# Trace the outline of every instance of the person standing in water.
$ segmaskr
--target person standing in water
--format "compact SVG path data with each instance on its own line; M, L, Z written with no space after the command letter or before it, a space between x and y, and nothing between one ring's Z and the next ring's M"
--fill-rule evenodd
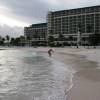
M49 49L48 52L49 57L53 56L52 55L52 52L55 52L51 49Z

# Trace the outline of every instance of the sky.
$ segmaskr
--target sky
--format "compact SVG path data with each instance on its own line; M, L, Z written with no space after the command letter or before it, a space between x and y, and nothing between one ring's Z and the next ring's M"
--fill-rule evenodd
M12 36L16 36L23 35L23 28L24 26L28 26L32 24L46 22L46 16L48 12L49 11L53 11L69 9L76 8L91 6L100 5L100 0L0 0L0 35L7 35L7 34Z

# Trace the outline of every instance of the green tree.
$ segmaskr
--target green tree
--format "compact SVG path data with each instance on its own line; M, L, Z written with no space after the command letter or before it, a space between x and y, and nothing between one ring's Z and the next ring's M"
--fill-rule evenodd
M58 40L62 42L61 45L63 48L64 44L65 38L63 34L59 34L58 39Z
M15 44L16 46L20 46L20 41L21 43L20 37L16 37L18 38L15 38Z
M10 44L14 46L15 44L16 46L15 40L16 39L12 37L10 41Z
M5 43L5 38L3 36L2 40L4 46Z
M64 41L65 38L63 34L59 34L58 38L60 42L61 41Z
M54 40L55 40L53 36L49 36L48 39L48 44L51 46L55 45L54 44Z
M0 45L2 45L2 37L0 35Z
M31 40L30 36L27 36L26 38L27 40Z
M6 35L6 40L9 41L10 40L10 36L8 35Z
M96 34L98 33L94 34L93 34L89 36L89 41L90 45L93 45L95 49L96 47L100 42L100 34Z
M10 45L9 40L10 42L10 36L8 35L6 35L6 38L8 46Z

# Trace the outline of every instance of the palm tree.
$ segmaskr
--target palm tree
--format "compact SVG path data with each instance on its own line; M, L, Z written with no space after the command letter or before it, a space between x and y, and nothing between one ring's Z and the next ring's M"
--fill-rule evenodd
M16 46L20 46L20 37L16 37L18 38L15 38L15 44Z
M0 35L0 45L2 45L2 37Z
M8 46L9 46L10 36L8 35L6 35L6 38Z
M5 42L5 38L2 38L3 46Z
M15 38L12 37L10 43L10 44L14 46L15 44Z
M62 46L64 46L64 42L65 38L63 34L59 34L58 39L60 41L62 41Z
M64 41L64 35L63 34L59 34L59 37L58 37L60 41Z
M31 40L30 36L27 36L26 38L27 40Z

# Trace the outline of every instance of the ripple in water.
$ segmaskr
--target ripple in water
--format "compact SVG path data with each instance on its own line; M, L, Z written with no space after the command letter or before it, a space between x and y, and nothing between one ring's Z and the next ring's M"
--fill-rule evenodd
M71 80L72 78L72 74L71 70L69 70L68 66L65 65L51 58L49 58L45 57L45 54L36 52L38 53L36 53L29 49L25 50L9 50L1 51L0 54L0 59L1 57L0 64L0 100L66 100L68 90L71 88L72 84Z

